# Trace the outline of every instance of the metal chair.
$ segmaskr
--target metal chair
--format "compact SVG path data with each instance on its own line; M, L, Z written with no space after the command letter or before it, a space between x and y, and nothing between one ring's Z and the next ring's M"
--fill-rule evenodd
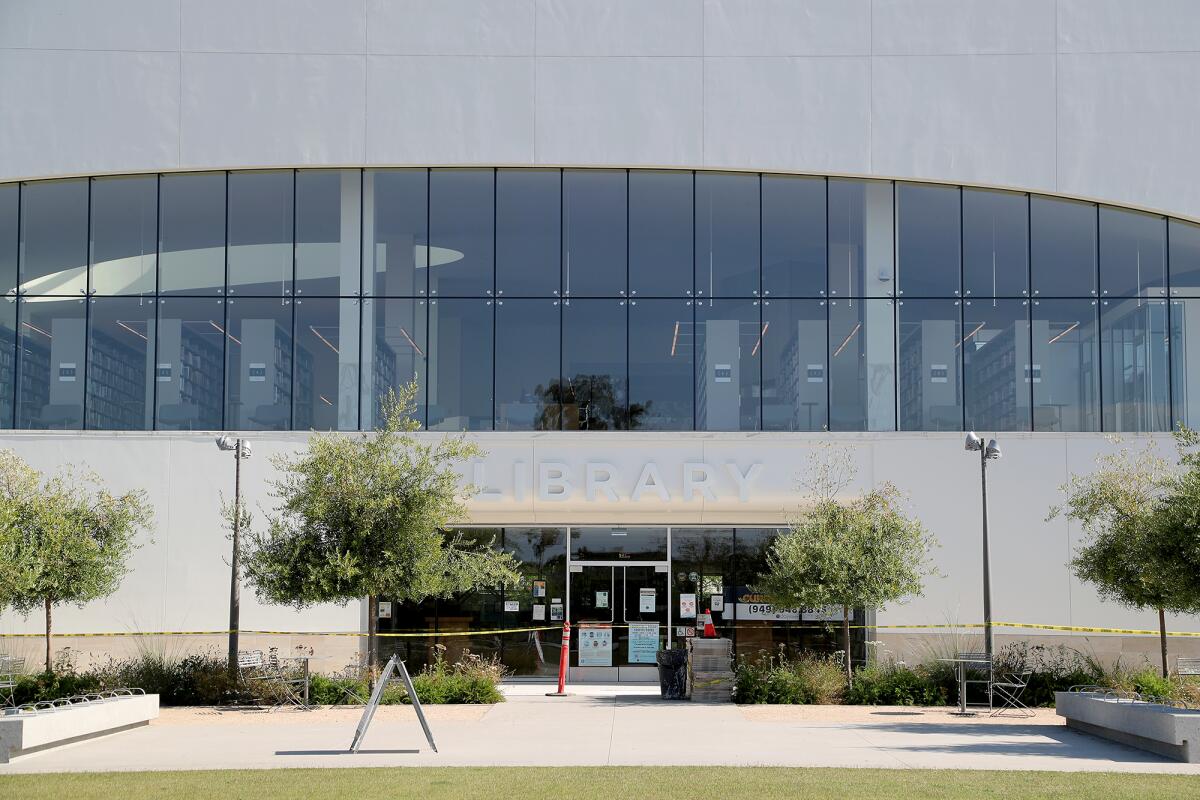
M1028 685L1033 669L1023 668L1019 671L1002 673L999 680L992 680L989 697L992 708L991 716L1004 716L1006 711L1010 711L1020 717L1034 717L1034 712L1022 701L1022 696ZM1000 705L996 708L996 701L1000 701Z
M25 672L25 657L0 656L0 707L16 707L15 698L15 691L19 677Z
M1176 673L1180 676L1195 676L1200 675L1200 658L1194 657L1181 657L1176 658Z
M277 689L276 695L281 702L287 702L302 708L308 707L303 698L306 680L302 677L290 677L283 659L279 657L277 648L270 648L267 656L266 669L266 677L269 683Z

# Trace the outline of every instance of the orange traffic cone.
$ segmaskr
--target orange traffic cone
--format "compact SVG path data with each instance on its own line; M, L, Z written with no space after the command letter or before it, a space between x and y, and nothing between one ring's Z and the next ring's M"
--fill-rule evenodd
M711 610L706 607L703 635L704 638L716 638L717 635L712 620Z

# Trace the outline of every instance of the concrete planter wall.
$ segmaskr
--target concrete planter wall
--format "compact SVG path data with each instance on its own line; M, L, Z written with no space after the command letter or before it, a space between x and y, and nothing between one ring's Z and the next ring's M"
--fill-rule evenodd
M39 751L52 747L146 725L159 714L159 694L118 697L34 713L14 714L0 717L0 763L6 763L13 757Z
M1200 763L1200 710L1178 708L1151 703L1135 702L1105 696L1096 692L1056 692L1056 713L1065 718L1069 727L1188 763Z

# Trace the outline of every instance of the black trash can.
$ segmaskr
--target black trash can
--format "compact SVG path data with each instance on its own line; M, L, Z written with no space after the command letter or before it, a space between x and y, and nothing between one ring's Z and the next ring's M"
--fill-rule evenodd
M680 648L668 650L658 650L656 656L660 680L660 686L661 698L669 700L686 700L687 654L686 650Z

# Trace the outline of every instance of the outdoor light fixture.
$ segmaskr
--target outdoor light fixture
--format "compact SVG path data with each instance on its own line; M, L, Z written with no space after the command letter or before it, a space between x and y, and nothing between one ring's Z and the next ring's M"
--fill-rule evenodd
M973 431L966 434L965 445L966 451L980 451L981 475L983 570L983 592L985 649L988 665L990 683L994 648L991 603L990 568L990 550L988 534L988 513L986 479L987 461L1001 458L1001 451L996 439L989 439L985 447L984 440Z
M243 459L251 458L252 452L251 444L240 437L221 436L214 439L220 451L233 451L235 460L235 489L232 528L231 578L230 599L230 616L228 646L229 668L231 675L236 675L238 662L240 603L240 583L239 579L240 563L240 464Z

